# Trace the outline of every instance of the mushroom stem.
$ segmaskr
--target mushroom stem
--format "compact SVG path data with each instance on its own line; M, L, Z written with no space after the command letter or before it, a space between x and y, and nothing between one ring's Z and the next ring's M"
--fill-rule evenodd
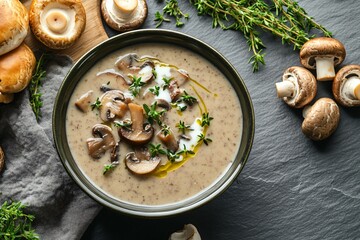
M138 0L113 0L114 4L113 5L113 10L118 13L122 15L120 16L126 17L130 15L136 8L138 4Z
M138 132L144 131L143 130L144 119L143 112L143 108L139 105L133 103L129 103L128 105L128 109L129 108L132 121L132 127L133 131Z
M282 81L284 82L279 82L275 84L276 86L277 96L280 98L286 97L290 97L293 96L294 92L295 92L295 88L294 84L290 81Z
M360 80L358 76L355 76L351 77L344 83L343 90L344 95L348 96L351 99L360 100Z
M305 106L302 111L302 115L304 119L305 118L307 117L309 112L310 112L312 106L310 105L306 106Z
M316 64L317 80L320 81L329 81L333 80L335 76L334 61L334 57L327 57L321 56L323 57L315 57Z
M69 20L70 20L68 16L63 12L59 10L54 9L54 10L48 12L48 13L46 16L46 23L49 29L55 33L59 34L64 33L67 29Z

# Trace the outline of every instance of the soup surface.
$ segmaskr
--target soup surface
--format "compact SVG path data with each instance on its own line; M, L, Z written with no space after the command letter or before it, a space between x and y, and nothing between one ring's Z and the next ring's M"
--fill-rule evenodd
M144 205L160 205L182 201L199 193L212 185L230 166L238 152L242 131L242 114L239 101L234 90L219 70L202 57L188 50L171 45L157 44L141 44L127 47L111 54L94 65L79 82L72 95L67 110L66 129L68 142L74 159L87 178L107 194L121 201ZM146 128L153 127L153 135L149 142L138 142L134 145L130 140L124 139L123 132L133 132L135 127L133 112L136 108L134 104L142 107L144 122L136 125ZM95 124L101 124L102 129L109 129L117 145L107 149L101 149L104 153L90 155L90 144L105 138L105 134L93 133ZM104 94L114 90L120 90L123 95L120 100L114 98L124 109L122 115L111 116L111 112L102 113L106 104ZM154 158L161 162L152 171L138 174L137 163L147 163ZM164 136L173 135L176 144L175 148L165 140L160 139L161 132ZM136 149L141 149L147 152L147 160L141 160ZM134 151L135 161L128 161L135 166L135 170L125 161ZM123 64L124 59L137 67L136 71ZM151 114L152 108L159 114L159 118ZM145 77L150 74L151 78L145 83ZM81 99L84 106L78 107Z

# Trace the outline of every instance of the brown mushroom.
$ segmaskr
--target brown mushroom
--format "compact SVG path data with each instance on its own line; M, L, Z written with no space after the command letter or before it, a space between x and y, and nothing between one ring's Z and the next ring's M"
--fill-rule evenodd
M88 149L88 152L91 157L96 159L100 158L104 155L107 150L111 149L113 154L113 152L117 150L116 149L117 145L114 137L112 133L112 129L108 126L101 124L97 124L93 126L92 133L94 137L95 138L90 138L86 141Z
M4 170L5 164L5 155L0 145L0 173Z
M360 106L360 65L349 65L345 66L338 71L334 79L332 87L332 91L335 98L338 103L342 105L347 107Z
M327 138L334 133L339 123L340 117L340 113L338 105L332 99L328 98L320 98L315 102L313 106L308 106L304 108L303 112L304 120L302 124L302 132L308 137L313 140L318 141L323 140Z
M127 104L124 102L125 100L124 94L121 91L117 90L111 90L106 92L101 96L99 100L101 103L101 105L99 109L100 113L100 117L102 120L106 122L114 120L116 117L121 118L124 116L127 110Z
M22 3L18 0L1 0L0 9L0 55L6 54L19 46L24 40L27 35L29 27L29 21L28 12Z
M175 152L178 150L179 146L178 142L176 138L171 130L171 129L168 128L164 130L166 131L162 130L164 129L161 130L156 134L159 139L167 148L168 149L174 152Z
M147 16L148 12L147 4L145 0L102 0L101 7L101 12L104 19L108 26L119 32L123 32L139 28L144 22Z
M144 121L143 108L139 105L133 103L129 103L128 105L130 112L132 125L130 130L128 127L121 127L119 130L119 134L122 138L128 142L133 145L143 145L149 142L153 136L154 132L154 130L152 126L148 123L144 124Z
M296 108L301 108L311 102L314 98L317 92L317 83L315 78L311 72L304 68L295 66L289 68L284 72L282 82L276 83L276 89L278 97L283 99L289 106Z
M75 105L80 111L84 112L88 112L90 108L91 103L94 101L93 98L93 91L91 90L87 92L79 97L80 98L76 100Z
M23 89L27 87L31 79L36 63L36 59L31 49L24 43L20 45L20 46L6 54L0 56L0 93L14 93L22 91Z
M126 81L132 83L133 81L132 76L137 77L137 78L141 77L141 82L146 83L153 79L153 71L155 66L154 64L151 60L147 60L143 62L139 61L139 57L135 54L134 53L130 53L120 57L115 64L117 67L121 72L125 78Z
M342 43L336 39L324 37L320 37L318 38L314 38L306 42L302 47L300 51L300 60L302 65L307 68L312 69L316 68L317 74L317 80L324 81L333 80L335 75L335 71L334 67L342 63L346 55L345 49Z
M125 163L127 167L131 172L142 175L147 174L155 170L158 165L159 165L161 161L160 157L156 156L155 157L151 157L149 152L148 152L147 148L143 147L141 148L134 151L136 152L131 152L126 155L125 159Z
M70 47L79 39L85 28L86 20L86 13L81 0L34 0L31 5L29 10L30 26L33 33L38 40L48 47L54 49L65 49Z
M201 240L201 237L197 229L194 225L190 224L186 224L183 229L172 234L171 235L169 238L169 240Z

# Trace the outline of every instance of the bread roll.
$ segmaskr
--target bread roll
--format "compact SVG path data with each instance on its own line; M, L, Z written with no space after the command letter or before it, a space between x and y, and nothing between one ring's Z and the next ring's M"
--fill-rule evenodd
M0 55L6 54L20 45L23 41L27 35L29 27L29 19L27 10L22 3L18 0L1 0L0 3Z
M29 14L30 22L30 26L33 33L38 40L48 47L54 49L64 49L68 48L74 44L76 40L80 37L85 28L86 20L86 15L85 10L80 0L33 0L32 5L31 3Z
M0 92L5 93L15 93L20 91L24 89L29 83L31 79L33 71L35 67L36 63L36 59L31 49L23 42L19 47L4 55L0 56Z

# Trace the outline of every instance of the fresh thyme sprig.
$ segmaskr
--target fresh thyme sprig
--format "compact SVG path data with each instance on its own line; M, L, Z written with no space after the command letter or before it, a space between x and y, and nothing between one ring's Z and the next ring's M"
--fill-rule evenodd
M42 94L40 90L42 86L42 81L46 75L46 73L45 66L48 59L48 54L44 53L43 53L37 61L34 73L30 81L29 88L29 98L31 107L35 115L37 121L39 121L42 116L41 109L43 105L42 99L41 98Z
M109 172L113 170L118 164L114 163L110 163L112 164L105 164L103 170L103 175L105 175Z
M40 239L39 236L32 227L32 223L35 218L32 214L27 214L22 211L27 207L20 202L15 202L15 201L8 203L6 200L2 205L0 209L0 239L21 239L36 240Z
M166 150L163 149L161 145L162 144L153 145L155 144L150 143L149 146L149 150L151 157L154 157L160 154L167 155L167 154Z
M185 155L186 158L188 155L194 155L195 153L195 152L189 149L187 149L185 144L183 144L183 150L178 151L178 154L182 154Z
M139 95L141 88L145 83L141 81L141 77L132 76L133 80L132 84L130 85L129 89L134 97L137 97L135 96Z
M167 0L166 2L165 0L165 5L163 9L163 11L161 14L158 10L155 14L155 21L157 21L158 22L156 26L157 27L158 27L164 22L170 22L170 19L166 18L165 19L165 14L169 15L174 17L176 21L176 26L179 27L183 26L184 25L184 21L183 23L182 18L188 19L189 18L189 14L183 13L180 8L177 0Z
M176 124L176 126L182 134L185 134L186 130L194 130L190 128L192 126L185 124L185 122L180 120L179 123Z
M264 54L265 45L260 36L260 29L271 33L280 38L283 44L288 44L293 45L294 49L300 49L305 42L316 36L310 30L316 29L326 37L331 37L332 33L309 16L303 8L301 8L297 2L292 0L274 0L266 2L263 0L189 0L192 5L194 5L199 15L210 15L212 18L212 24L213 28L219 27L225 30L233 30L242 32L248 44L249 48L253 55L249 58L249 63L251 63L254 71L258 71L261 65L265 65L265 52ZM166 1L165 9L171 9L176 12L179 11L179 5L172 3L178 0Z
M114 126L117 127L122 127L128 130L131 130L132 122L130 119L125 119L127 120L119 121L114 121Z
M201 124L202 127L209 126L210 126L210 123L213 119L213 117L210 117L208 111L207 113L203 113L202 115Z
M161 118L166 111L166 110L157 111L156 109L157 107L157 103L156 101L149 107L148 105L144 104L143 103L143 107L145 111L147 118L150 124L153 124L155 120L157 122L160 127L162 124Z
M159 96L160 87L156 85L153 87L149 88L149 91L156 96Z
M176 101L179 102L183 102L190 106L191 106L198 101L197 100L195 97L194 97L190 95L185 91L184 90L184 94Z
M212 139L208 138L202 133L198 135L198 143L202 142L206 145L208 145L211 141L212 143Z
M97 109L99 109L102 105L100 99L99 101L99 97L97 97L96 101L90 105L92 110Z

